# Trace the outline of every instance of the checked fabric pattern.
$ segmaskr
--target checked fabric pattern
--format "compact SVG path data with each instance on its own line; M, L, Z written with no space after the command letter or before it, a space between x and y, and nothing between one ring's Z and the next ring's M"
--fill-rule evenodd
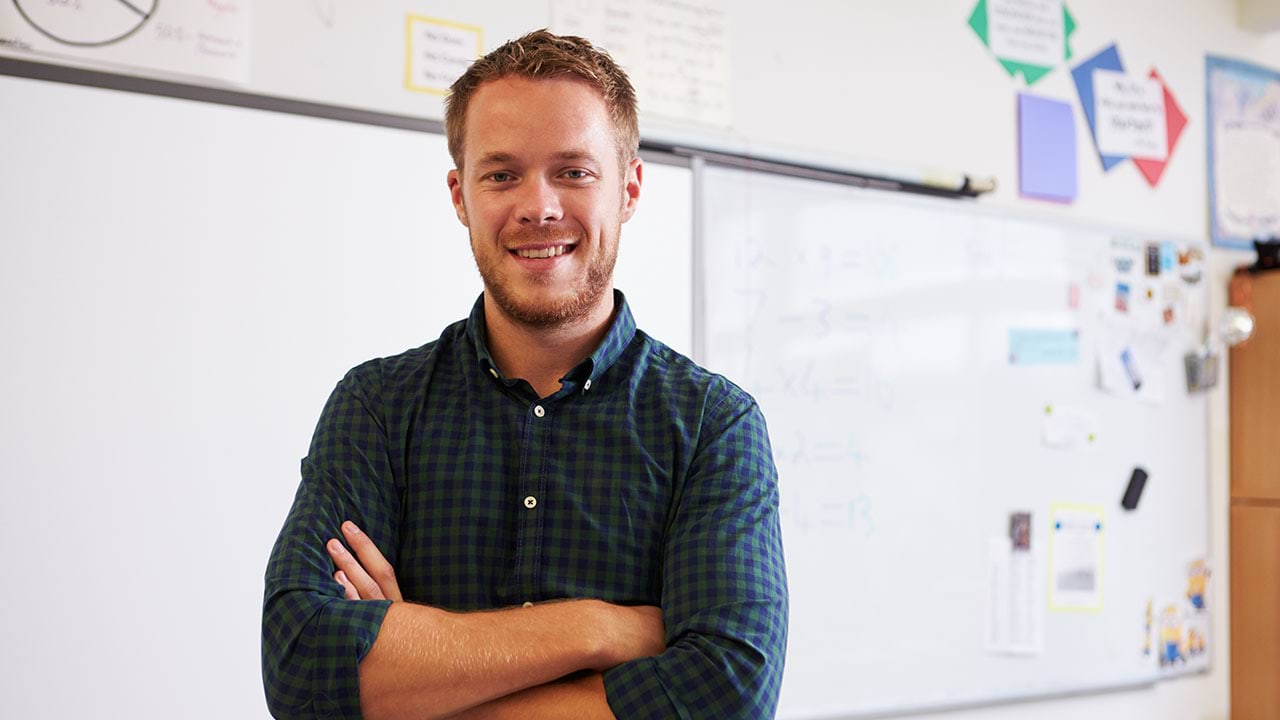
M661 655L620 665L603 674L609 704L618 718L772 718L783 671L788 603L778 512L777 476L762 414L747 393L638 331L620 291L615 320L600 347L562 380L562 390L541 400L526 381L503 377L486 350L482 296L469 318L449 326L438 340L397 356L367 362L353 369L335 388L318 422L294 503L271 554L265 577L262 647L264 683L271 712L281 718L360 718L357 664L373 644L389 602L345 600L324 545L349 518L369 535L395 568L405 600L460 611L489 609L562 598L596 598L619 604L661 606L669 645Z

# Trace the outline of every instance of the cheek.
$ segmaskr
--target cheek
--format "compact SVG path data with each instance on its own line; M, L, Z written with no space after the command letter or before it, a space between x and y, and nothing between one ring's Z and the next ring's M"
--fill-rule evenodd
M571 211L580 224L590 232L598 232L611 226L619 220L623 207L618 198L611 192L599 192L575 202L566 207L566 211Z
M484 235L495 235L502 230L507 214L504 207L496 203L490 202L473 202L467 205L470 225L473 231Z

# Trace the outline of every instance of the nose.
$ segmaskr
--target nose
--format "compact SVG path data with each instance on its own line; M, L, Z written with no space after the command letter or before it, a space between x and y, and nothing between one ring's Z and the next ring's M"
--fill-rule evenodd
M517 212L521 224L536 225L547 224L557 222L562 218L563 213L556 188L544 178L536 177L525 181L521 187Z

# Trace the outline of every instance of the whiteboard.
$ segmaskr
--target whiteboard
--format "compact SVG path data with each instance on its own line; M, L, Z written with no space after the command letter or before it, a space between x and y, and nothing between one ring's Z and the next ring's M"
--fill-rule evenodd
M1187 562L1208 556L1207 407L1203 396L1188 396L1182 377L1183 351L1201 340L1206 283L1145 276L1142 256L1122 274L1115 259L1153 239L994 213L966 203L909 197L711 165L701 177L706 365L736 380L758 399L768 423L780 476L782 522L791 597L790 636L779 718L871 716L1150 683L1159 673L1155 653L1144 654L1144 642L1158 632L1145 621L1146 602L1178 601L1187 589ZM1031 608L1040 614L1041 642L1033 654L987 653L994 542L1009 547L1009 515L1031 512ZM1054 552L1067 547L1048 523L1055 502L1101 507L1100 608L1085 612L1051 611ZM1139 397L1101 391L1095 352L1110 346L1117 323L1166 345L1144 368L1147 390ZM1046 408L1088 419L1094 439L1067 448L1046 445ZM1011 348L1018 329L1076 330L1076 360L1064 362L1061 348ZM1143 466L1151 476L1136 512L1123 511L1119 503L1134 466ZM1171 326L1155 311L1167 284L1179 299ZM1116 310L1117 281L1133 285L1129 312ZM1163 400L1152 390L1163 374ZM1141 296L1148 285L1157 293L1151 302Z
M6 142L0 177L4 262L0 264L0 323L5 345L0 387L0 503L7 511L0 538L12 550L7 572L24 590L9 593L1 655L7 713L15 717L267 717L260 673L260 625L264 567L299 482L299 468L322 404L346 370L368 358L401 352L437 338L446 324L466 316L481 288L466 238L449 202L445 174L451 166L442 136L0 76L0 135ZM640 327L684 353L692 346L691 170L650 162L639 210L624 228L615 284L627 294Z

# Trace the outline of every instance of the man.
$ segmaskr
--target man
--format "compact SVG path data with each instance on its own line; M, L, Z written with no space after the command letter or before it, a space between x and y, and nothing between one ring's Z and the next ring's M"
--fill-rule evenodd
M326 404L302 469L302 483L267 567L263 622L264 679L270 711L279 718L368 717L762 718L775 712L786 638L787 596L778 522L776 476L762 416L749 395L637 330L624 297L611 286L621 227L636 210L642 183L634 93L623 71L585 40L538 31L481 57L454 85L446 107L446 131L454 163L448 183L459 220L466 226L485 290L468 318L447 328L438 340L398 356L371 361L348 372Z

